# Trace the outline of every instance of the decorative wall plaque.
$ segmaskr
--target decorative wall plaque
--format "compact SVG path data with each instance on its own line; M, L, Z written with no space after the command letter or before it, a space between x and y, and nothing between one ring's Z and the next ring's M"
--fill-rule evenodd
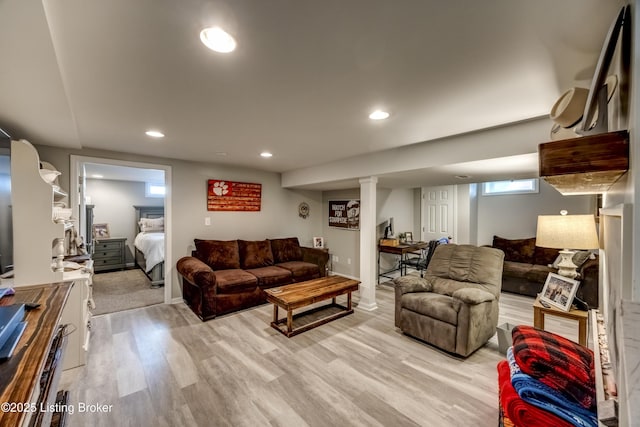
M212 179L208 180L207 201L207 211L261 211L261 184L255 183L246 183Z

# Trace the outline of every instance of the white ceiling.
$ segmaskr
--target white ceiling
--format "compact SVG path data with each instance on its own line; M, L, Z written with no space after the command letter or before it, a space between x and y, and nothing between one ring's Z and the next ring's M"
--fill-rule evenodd
M135 0L88 1L84 0L0 0L0 125L15 138L25 138L36 144L93 148L250 167L273 172L282 172L382 150L543 116L563 91L575 85L588 87L609 25L624 2L596 0L396 0L269 0ZM218 24L235 36L239 49L225 56L206 49L199 41L200 29ZM366 117L375 108L386 108L392 115L387 121L373 122ZM167 136L160 141L143 135L148 128L161 129ZM473 163L441 166L478 177L481 173L465 172ZM385 178L405 183L413 181L410 173ZM263 149L273 152L271 160L258 157ZM437 181L438 168L429 171Z

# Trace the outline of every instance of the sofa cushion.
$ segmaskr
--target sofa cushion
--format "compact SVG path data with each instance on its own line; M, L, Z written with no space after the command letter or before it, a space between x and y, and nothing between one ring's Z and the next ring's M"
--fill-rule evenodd
M315 264L302 261L290 261L276 264L276 266L283 268L291 272L294 281L299 282L301 281L314 279L320 277L320 272L318 266Z
M557 271L546 265L540 265L523 263L513 262L505 262L504 264L503 277L512 277L542 284L544 284L549 273L554 273Z
M464 288L456 290L452 295L453 298L460 300L466 304L470 304L474 305L479 304L485 302L491 302L496 299L494 295L484 290L476 288Z
M557 271L552 268L545 265L538 265L534 264L525 274L524 276L528 281L540 283L545 283L547 279L549 273L556 273Z
M247 270L247 272L256 276L258 280L258 286L263 289L286 284L292 283L292 275L290 271L276 266L269 266L257 268Z
M505 261L503 267L503 276L510 277L525 277L525 275L533 266L533 264L527 263L515 262L509 261Z
M258 285L258 279L253 275L241 269L228 269L226 270L219 270L215 271L216 281L219 294L220 293L239 293L249 291L255 289Z
M276 264L293 261L303 261L303 256L297 236L292 238L272 239L270 240L274 258Z
M204 262L215 270L240 269L240 259L238 243L236 240L228 241L194 239L196 250L196 257Z
M449 296L428 292L417 292L415 293L409 293L402 295L401 304L403 308L453 325L457 325L458 317L458 312L460 308L460 302Z
M500 249L505 253L504 261L512 261L533 264L534 260L535 242L535 238L519 239L506 239L494 235L492 247Z
M257 241L251 241L239 240L240 264L242 269L252 269L274 265L274 260L269 240Z
M502 268L504 255L502 251L495 248L485 247L478 247L471 245L462 245L448 244L437 246L427 269L425 277L432 282L434 292L449 295L461 287L479 287L497 296L499 294L502 277ZM439 280L431 279L435 275ZM444 279L453 279L448 282Z
M415 292L431 292L433 288L432 284L428 281L416 273L410 273L406 275L401 276L393 280L394 287L396 290L396 295L401 295L406 293Z
M533 261L533 264L543 265L547 265L552 264L558 255L559 250L552 248L546 248L535 246Z

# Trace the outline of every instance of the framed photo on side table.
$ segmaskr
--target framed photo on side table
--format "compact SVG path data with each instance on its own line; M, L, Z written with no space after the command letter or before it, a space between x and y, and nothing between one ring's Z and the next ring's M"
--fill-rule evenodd
M549 273L542 291L540 295L540 300L545 302L564 311L569 311L580 282L570 278L553 273Z
M92 229L93 238L97 240L108 238L110 238L110 236L109 227L107 223L99 223L97 224L93 224L93 231Z
M314 237L313 240L313 247L316 248L324 248L324 241L323 237Z

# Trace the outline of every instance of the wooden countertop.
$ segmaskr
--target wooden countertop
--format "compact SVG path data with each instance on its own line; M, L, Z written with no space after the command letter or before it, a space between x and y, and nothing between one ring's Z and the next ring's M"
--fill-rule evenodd
M42 304L39 308L26 312L25 318L27 326L11 358L4 362L0 363L0 404L5 402L14 403L27 403L35 401L33 394L38 386L42 371L48 355L53 336L56 332L62 312L72 286L72 282L63 282L48 284L16 287L16 295L3 297L0 301L1 306L24 302L34 302ZM22 412L4 412L0 410L0 426L20 426L28 413Z

